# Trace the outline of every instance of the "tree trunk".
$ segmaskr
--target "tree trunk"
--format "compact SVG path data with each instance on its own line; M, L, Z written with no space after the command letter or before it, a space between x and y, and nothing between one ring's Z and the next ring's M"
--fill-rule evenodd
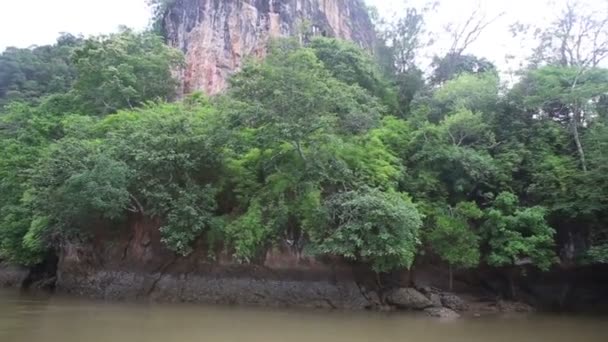
M583 172L587 173L587 166L583 147L581 142L579 133L578 126L581 121L581 109L576 100L572 109L572 127L573 135L577 149L581 165ZM578 83L580 77L586 69L582 66L577 74L571 87L571 89L573 92Z
M452 292L453 290L453 268L451 264L449 266L449 291Z
M559 309L562 310L563 310L567 299L571 289L571 284L568 280L562 289L560 296L559 303Z
M572 125L573 134L575 142L577 148L577 152L579 156L580 161L583 172L587 172L587 168L584 150L580 139L580 133L579 135L578 125L580 118L580 111L576 108L574 115Z
M409 273L408 286L411 287L415 287L416 281L415 267L413 264L408 273Z
M512 268L508 273L509 288L510 292L511 300L516 300L516 289L514 277L514 272L515 272Z

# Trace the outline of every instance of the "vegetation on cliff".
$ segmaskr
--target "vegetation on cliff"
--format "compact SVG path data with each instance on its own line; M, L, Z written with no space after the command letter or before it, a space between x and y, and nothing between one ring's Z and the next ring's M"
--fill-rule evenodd
M283 242L303 253L340 256L369 265L379 273L412 266L417 256L431 253L453 267L474 267L480 264L513 268L531 265L547 271L556 262L605 262L608 258L608 159L608 70L599 67L596 56L588 62L556 60L550 48L543 57L522 70L519 82L510 88L500 84L496 70L489 62L466 54L456 45L447 55L435 58L435 70L426 78L413 61L418 40L410 38L412 25L402 24L385 33L387 43L377 61L351 43L319 37L304 46L296 39L275 40L265 61L250 61L232 80L227 93L210 99L196 93L171 104L177 85L170 73L181 61L179 53L165 45L154 33L124 30L117 34L86 39L64 36L55 45L23 50L9 49L0 56L0 238L0 258L27 265L38 263L49 249L58 248L65 239L88 239L100 222L122 222L130 216L158 218L164 245L181 255L188 255L198 239L227 247L239 261L250 262L269 247ZM410 11L404 20L422 20Z

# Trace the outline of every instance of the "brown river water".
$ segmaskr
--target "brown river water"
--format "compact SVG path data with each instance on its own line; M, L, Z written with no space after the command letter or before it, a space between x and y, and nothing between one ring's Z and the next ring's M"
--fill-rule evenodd
M407 341L418 342L501 342L608 342L608 318L604 317L538 314L512 317L491 316L479 318L465 318L450 322L410 314L396 313L358 312L299 310L187 305L98 302L79 298L55 296L28 296L9 290L0 290L0 342L189 342L193 341L220 342L236 341L243 342L263 341L268 342L362 342Z

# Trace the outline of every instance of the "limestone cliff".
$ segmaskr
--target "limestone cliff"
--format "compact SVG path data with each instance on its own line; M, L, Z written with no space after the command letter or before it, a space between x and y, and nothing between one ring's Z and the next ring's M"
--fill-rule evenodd
M264 56L269 38L299 35L304 29L313 34L340 38L353 41L366 48L371 48L374 38L374 31L363 0L175 0L166 10L163 22L164 30L169 44L183 51L186 57L186 64L180 75L184 93L200 90L208 94L215 94L226 88L228 77L241 66L244 58L248 56Z

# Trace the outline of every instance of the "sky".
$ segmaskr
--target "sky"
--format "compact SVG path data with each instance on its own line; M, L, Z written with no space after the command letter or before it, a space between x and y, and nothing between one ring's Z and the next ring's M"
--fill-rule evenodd
M150 11L146 4L146 0L0 0L0 52L8 46L26 47L52 43L62 31L87 36L115 31L121 25L143 30L149 23ZM489 18L504 12L504 15L491 25L480 38L467 52L490 59L504 70L514 67L526 57L530 50L530 46L520 40L513 38L508 32L508 26L515 21L526 23L540 23L547 22L558 13L559 9L567 0L544 0L442 0L438 9L427 17L429 29L438 33L439 43L426 54L441 53L445 48L445 39L441 42L445 35L441 34L446 23L457 23L464 21L478 3ZM404 0L365 0L368 4L377 7L382 15L389 18L403 10L406 6ZM607 0L584 0L591 6L601 8L607 4ZM408 0L408 6L421 6L429 0ZM518 57L513 61L506 63L504 58L508 54Z
M61 32L81 33L86 36L111 32L116 30L120 24L135 28L144 28L148 24L150 13L144 0L0 0L0 52L8 46L27 47L34 45L42 45L54 42Z

